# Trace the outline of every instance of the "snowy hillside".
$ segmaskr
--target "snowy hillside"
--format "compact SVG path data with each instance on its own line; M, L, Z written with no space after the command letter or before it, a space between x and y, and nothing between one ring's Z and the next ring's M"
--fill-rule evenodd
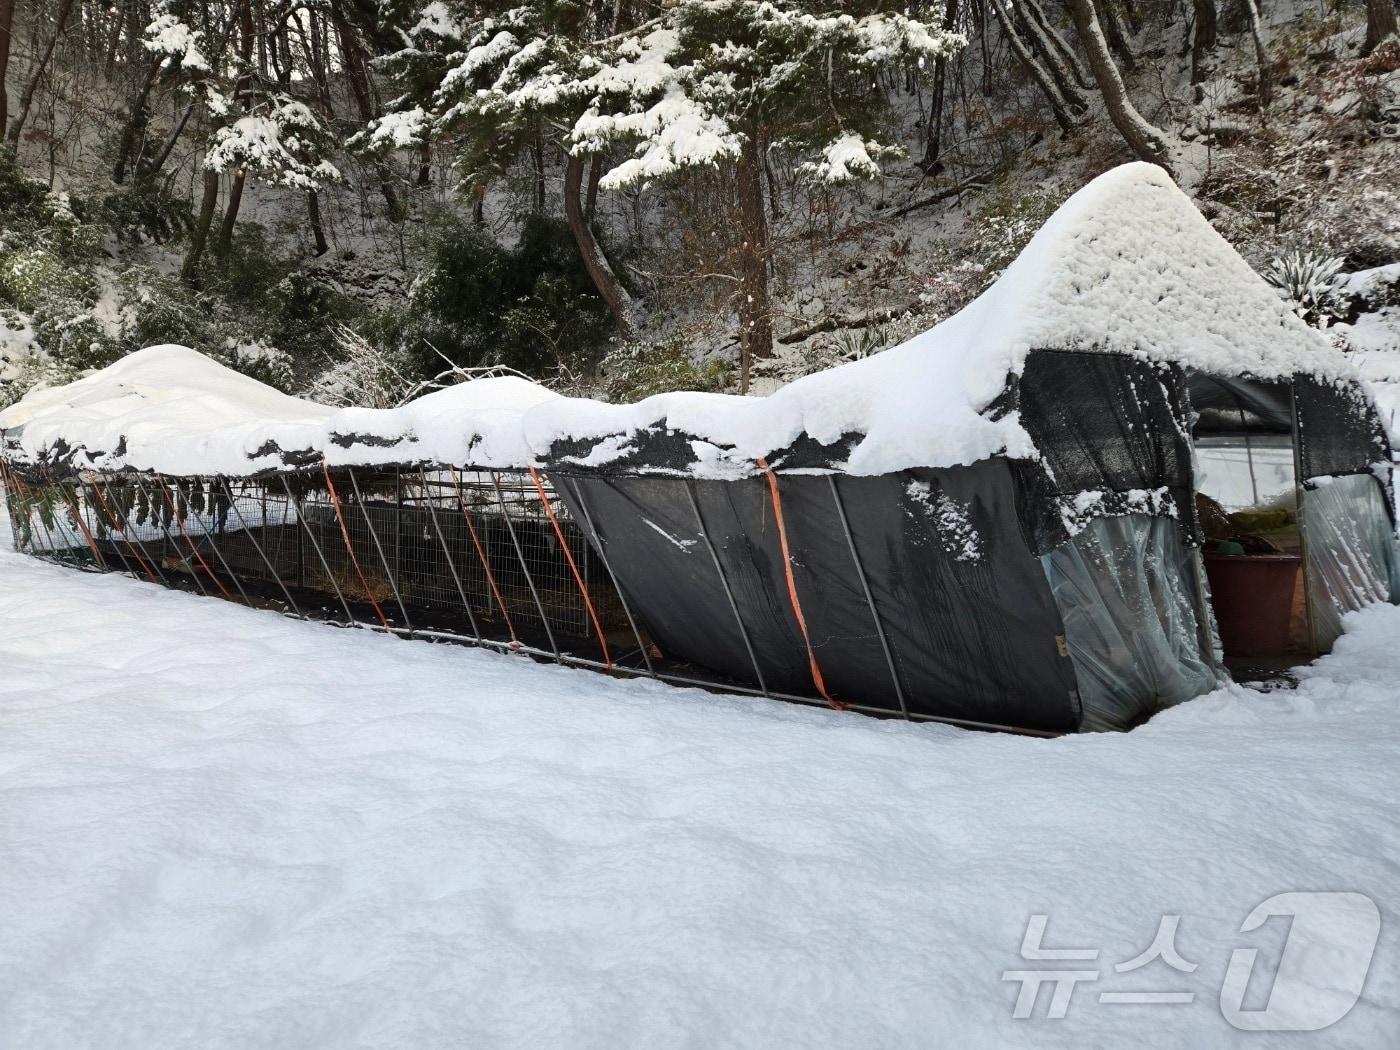
M475 651L334 630L108 577L82 575L0 551L0 908L0 1028L7 1044L32 1050L85 1048L778 1046L873 1047L1297 1046L1389 1047L1400 1024L1399 706L1400 608L1379 607L1353 619L1350 634L1291 691L1262 693L1236 686L1174 709L1135 732L1044 741L890 722L635 683ZM1277 959L1287 920L1240 933L1250 910L1277 893L1352 890L1376 901L1384 921L1360 1002L1335 1026L1307 1039L1236 1030L1222 1015L1222 983L1234 948ZM1047 989L1028 1019L1013 1018L1020 984L1004 974L1038 966L1093 971L1059 1019L1049 1019ZM1022 943L1034 915L1047 915L1044 948L1099 950L1095 961L1027 963ZM1160 959L1119 973L1175 914L1181 970ZM1189 992L1186 1004L1126 1005L1100 993ZM1328 1001L1325 989L1291 986L1276 993L1303 1012Z

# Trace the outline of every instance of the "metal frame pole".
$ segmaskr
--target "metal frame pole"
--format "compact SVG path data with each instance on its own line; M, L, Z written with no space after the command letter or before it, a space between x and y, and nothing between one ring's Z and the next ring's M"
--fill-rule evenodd
M132 569L131 563L115 538L115 517L108 521L109 513L96 481L83 481L80 477L75 485L75 490L81 493L82 503L87 506L91 514L95 537L110 544L117 558L121 563L123 573L139 580L142 574Z
M409 637L413 637L413 628L401 595L395 572L389 563L362 496L355 472L353 467L347 467L346 471L350 478L355 497L366 523L371 539L384 567L397 604L400 609Z
M510 518L496 472L490 471L490 475L502 516L521 565L524 576L540 615L549 642L556 659L560 658L560 651L551 626L532 577L529 571L522 548Z
M467 531L479 560L489 589L496 602L513 643L519 643L515 628L503 595L496 581L484 548L472 520L472 516L465 499L463 482L454 467L448 466L453 479L453 488Z
M1299 417L1296 386L1294 380L1290 377L1289 382L1292 431L1292 446L1295 474L1296 516L1299 534L1306 616L1311 656L1322 655L1318 640L1310 554L1310 542L1304 521L1305 481L1303 474L1302 447L1302 425Z
M577 482L560 475L557 481L572 489L573 497L583 516L584 522L592 538L592 545L602 562L617 595L637 644L648 674L655 678L656 673L651 661L647 645L641 638L637 624L617 578L612 569L604 549L604 543L593 521L591 514Z
M11 481L7 463L4 459L0 457L0 486L4 487L7 515L11 523L12 540L15 550L19 553L30 553L21 545L18 520L19 516L16 509L19 498ZM26 517L26 527L29 532L32 541L33 528L31 520Z
M301 512L301 500L293 495L285 475L278 475L288 497L295 505L297 519L303 533L310 542L324 571L333 589L345 612L348 624L358 624L340 588L319 544Z
M209 541L209 545L235 587L245 605L250 608L255 607L242 585L240 580L228 564L209 525L194 509L191 501L186 497L186 516L194 518L201 530L203 538ZM172 514L190 544L191 550L197 553L199 545L189 536L178 519L178 506L166 488L166 496L172 507ZM210 574L225 597L233 600L211 569ZM202 489L202 479L194 479L200 484ZM161 475L163 483L165 477ZM211 481L211 495L213 490ZM208 568L207 562L203 564Z
M93 556L96 567L102 571L110 571L106 561L97 547L92 534L82 515L82 511L77 499L77 483L75 483L71 499L62 481L55 482L50 471L44 469L50 484L56 487L65 504L65 509L83 536Z
M909 714L906 698L882 621L877 609L873 596L836 483L834 475L827 474L828 484L865 599L873 619L877 634L896 694L901 714L907 719Z
M164 535L175 556L183 560L179 545L161 519L160 512L151 495L142 483L140 473L131 475L133 482L141 492L147 503L152 519ZM189 574L194 581L201 595L208 597L210 593L199 573L192 567ZM174 586L167 579L167 586Z
M583 576L580 572L563 530L552 507L549 496L539 472L533 466L529 468L529 475L534 485L542 507L553 530L562 555L570 570L599 643L605 665L610 668L613 662L605 633Z
M459 574L454 563L435 509L433 493L425 470L420 468L419 473L423 483L425 503L432 523L443 551L446 563L462 602L474 635L478 643L483 640L480 629L472 610Z
M741 615L728 580L700 509L694 490L694 482L687 478L683 483L700 528L700 533L710 554L740 633L761 691L764 696L770 695L747 630Z
M157 562L152 558L144 543L136 532L137 526L132 525L129 511L123 510L122 516L122 528L123 538L129 547L133 546L134 535L134 546L140 548L141 556L153 572L152 582L156 582L155 575L159 575L159 581L162 585L169 586L164 574ZM115 514L110 506L108 511L115 519ZM110 497L110 484L107 492Z
M47 541L47 547L40 551L29 551L30 556L39 557L48 556L49 560L62 564L71 560L60 555L52 531L44 520L44 514L41 508L36 488L24 481L13 467L7 464L6 469L8 478L19 490L19 499L26 500L31 503L28 519L31 534L30 547L35 546L34 542L38 537L32 525L36 517ZM17 519L12 517L12 529Z
M222 486L233 510L244 530L245 534L263 561L271 576L283 593L293 613L299 618L305 618L301 612L280 574L268 558L263 548L257 540L238 506L237 501L226 478L221 477L216 479ZM266 527L266 504L264 499L263 506L263 527Z

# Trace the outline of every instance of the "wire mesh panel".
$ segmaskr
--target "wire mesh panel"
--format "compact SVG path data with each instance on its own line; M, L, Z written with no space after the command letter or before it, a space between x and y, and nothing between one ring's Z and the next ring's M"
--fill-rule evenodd
M245 479L110 474L26 484L7 467L2 479L17 550L72 563L242 598L252 603L344 613L354 621L401 628L428 627L484 641L514 642L558 651L559 640L593 639L601 632L627 626L621 603L591 546L563 503L543 479L528 472L348 469ZM322 598L295 601L296 593Z
M297 510L302 528L302 542L312 549L301 554L301 585L312 590L341 595L357 614L361 605L377 611L373 614L403 626L405 616L396 599L400 584L395 572L399 559L397 524L399 511L393 478L366 478L362 485L346 476L322 489L308 492L300 499Z
M398 534L403 585L413 604L431 608L456 608L465 600L484 630L492 627L549 629L564 636L588 637L595 631L589 615L589 602L606 625L624 624L620 604L584 535L553 491L524 472L421 472L404 483Z

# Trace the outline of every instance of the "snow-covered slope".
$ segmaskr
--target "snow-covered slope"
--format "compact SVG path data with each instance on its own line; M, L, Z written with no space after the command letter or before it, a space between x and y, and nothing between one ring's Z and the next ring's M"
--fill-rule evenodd
M1389 1050L1400 1027L1400 703L1400 608L1378 607L1350 620L1352 633L1291 692L1263 694L1235 687L1177 707L1134 732L1047 741L977 734L705 694L533 664L529 660L310 625L117 578L71 573L0 550L0 1043L27 1050L509 1047L969 1047L1345 1047ZM1242 934L1242 920L1267 897L1295 890L1348 890L1371 896L1384 914L1380 940L1360 1004L1331 1029L1304 1037L1234 1030L1221 1016L1218 992L1235 948L1261 948L1252 994L1265 995L1288 920ZM1045 988L1031 1020L1012 1019L1019 986L1003 973L1038 968L1099 971L1098 980L1077 985L1066 1018L1048 1021ZM1150 945L1163 914L1181 916L1175 946L1193 973L1157 960L1129 973L1114 971ZM1047 914L1046 948L1099 950L1097 960L1027 962L1020 953L1029 920ZM1101 991L1188 991L1190 1004L1133 1006L1100 1002ZM1307 988L1288 997L1296 1009L1322 993Z

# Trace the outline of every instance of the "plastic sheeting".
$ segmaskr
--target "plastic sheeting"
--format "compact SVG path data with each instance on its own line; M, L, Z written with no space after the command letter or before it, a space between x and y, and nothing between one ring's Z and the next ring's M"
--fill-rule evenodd
M1190 404L1194 417L1193 434L1198 437L1206 435L1273 434L1291 434L1293 428L1291 384L1286 381L1263 381L1237 376L1223 376L1192 372L1187 379Z
M1197 609L1197 580L1192 556L1172 519L1135 514L1094 520L1071 540L1041 559L1064 624L1082 702L1084 729L1120 729L1129 727L1163 708L1212 690L1217 679L1204 645Z
M1305 376L1296 376L1293 383L1297 418L1297 434L1303 479L1370 471L1374 464L1390 462L1390 449L1388 437L1370 396L1360 384L1338 384L1322 383Z
M1080 718L1073 666L1061 648L1062 625L1040 566L1021 532L1009 463L998 458L969 466L867 477L782 475L778 481L796 591L825 687L835 699L887 711L1053 731L1074 731ZM629 605L664 652L766 690L811 697L816 695L806 646L791 601L771 496L764 477L727 482L550 474L578 518L590 521Z
M1308 484L1303 496L1300 518L1306 550L1306 571L1315 645L1319 651L1327 651L1341 634L1341 619L1346 613L1374 603L1400 600L1400 570L1397 566L1397 545L1381 484L1370 474L1357 474L1317 479Z
M1156 502L1171 502L1184 539L1191 543L1195 533L1191 449L1186 426L1188 414L1184 373L1177 367L1156 365L1118 354L1048 351L1031 352L1015 390L1021 421L1041 454L1038 460L1016 462L1028 523L1038 553L1043 554L1064 544L1078 527L1078 520L1063 513L1067 500L1094 493L1082 518L1103 517L1141 509L1111 495L1161 493Z

